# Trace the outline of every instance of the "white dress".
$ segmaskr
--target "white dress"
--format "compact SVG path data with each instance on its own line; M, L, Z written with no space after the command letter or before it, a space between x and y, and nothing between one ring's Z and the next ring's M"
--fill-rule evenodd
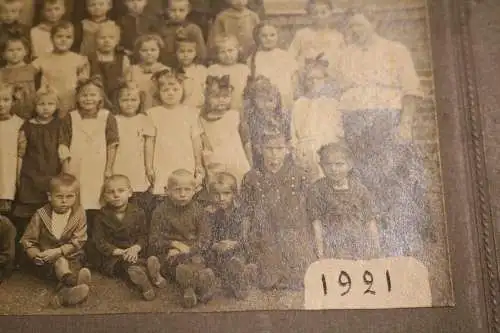
M148 110L147 114L151 117L155 130L155 147L154 158L155 182L153 190L153 194L158 195L164 195L169 177L173 171L180 169L185 169L194 173L195 169L195 160L193 143L193 139L200 137L202 132L199 120L199 113L198 109L182 105L180 105L172 109L168 109L162 106L154 107Z
M30 34L32 49L32 56L35 58L45 56L53 52L53 45L50 34L50 27L47 25L42 23L30 29Z
M132 117L117 115L116 118L120 140L120 145L118 146L116 158L114 166L114 173L124 175L128 177L134 192L145 192L150 186L146 176L145 163L145 141L146 137L154 137L155 130L150 118L142 113Z
M258 51L255 58L255 63L256 75L261 75L266 77L279 89L285 107L290 109L292 105L294 92L293 81L293 75L297 72L298 66L296 61L287 51L277 48L270 51Z
M207 75L207 68L202 65L195 64L190 67L184 69L185 73L184 88L184 97L183 104L193 107L199 108L204 105L205 99L205 86Z
M57 91L60 101L59 108L64 114L75 107L75 92L79 77L88 76L88 59L82 55L72 52L68 52L64 54L58 54L52 53L44 55L34 60L32 64L37 70L41 71L42 75L41 81L42 85L48 85Z
M18 150L18 140L17 140L19 131L24 122L20 117L13 115L9 120L0 121L0 141L2 142L0 145L0 199L5 200L14 200L16 189L16 177Z
M208 75L215 76L219 76L229 75L231 84L233 88L231 104L231 108L235 110L243 110L243 95L244 91L248 78L250 74L250 70L246 64L239 63L234 65L228 66L217 64L211 65L208 69Z
M296 152L299 164L303 167L310 170L313 176L322 176L322 172L318 164L319 160L317 152L323 145L334 142L338 142L344 135L341 115L337 108L337 99L323 97L312 99L302 97L295 102L292 114L291 132L292 136L292 144Z
M106 139L106 125L110 112L102 108L98 113L96 118L82 118L78 111L70 112L72 128L72 137L70 147L70 154L71 158L69 164L70 172L78 178L80 182L80 200L84 209L100 209L101 206L99 200L104 177L104 173L106 165L107 146Z
M244 175L250 170L250 165L244 150L239 132L240 116L239 112L235 110L229 110L220 120L209 121L200 116L201 126L211 146L212 150L210 153L210 163L219 163L225 166L226 170L235 176L240 185Z

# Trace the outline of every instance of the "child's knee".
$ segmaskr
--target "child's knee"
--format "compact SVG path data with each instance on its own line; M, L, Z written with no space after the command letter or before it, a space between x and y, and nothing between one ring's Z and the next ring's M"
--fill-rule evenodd
M65 257L61 257L55 261L53 265L56 276L58 280L60 280L67 274L72 273L69 262L68 261Z

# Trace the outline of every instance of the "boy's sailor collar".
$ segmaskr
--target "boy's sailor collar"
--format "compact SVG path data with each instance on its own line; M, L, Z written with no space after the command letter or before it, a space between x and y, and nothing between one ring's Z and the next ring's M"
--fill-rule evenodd
M83 209L80 205L76 205L72 207L69 215L68 221L61 235L63 235L77 224L78 224L80 219L83 214ZM52 235L52 216L53 210L49 203L38 210L37 213L43 223Z

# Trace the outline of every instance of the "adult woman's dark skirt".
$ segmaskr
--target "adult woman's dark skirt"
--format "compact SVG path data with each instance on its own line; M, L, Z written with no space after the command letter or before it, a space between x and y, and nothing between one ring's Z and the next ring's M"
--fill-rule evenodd
M400 116L400 110L394 109L371 109L365 110L347 111L343 113L343 119L346 142L352 150L355 158L355 164L354 169L363 183L372 193L376 201L380 223L380 234L383 251L389 256L404 256L411 255L417 257L421 254L427 237L430 233L430 212L427 196L428 184L423 163L423 155L416 145L410 141L404 142L398 139Z

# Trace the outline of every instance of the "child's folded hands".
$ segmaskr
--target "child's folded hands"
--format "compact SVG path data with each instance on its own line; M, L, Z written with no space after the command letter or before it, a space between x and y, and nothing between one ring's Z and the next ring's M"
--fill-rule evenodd
M135 263L137 262L140 250L141 250L139 246L135 245L132 246L126 249L123 255L123 259L128 262L131 263Z
M54 262L61 257L62 254L60 249L59 248L55 248L53 249L49 249L39 253L35 258L35 263L37 264L50 263Z

